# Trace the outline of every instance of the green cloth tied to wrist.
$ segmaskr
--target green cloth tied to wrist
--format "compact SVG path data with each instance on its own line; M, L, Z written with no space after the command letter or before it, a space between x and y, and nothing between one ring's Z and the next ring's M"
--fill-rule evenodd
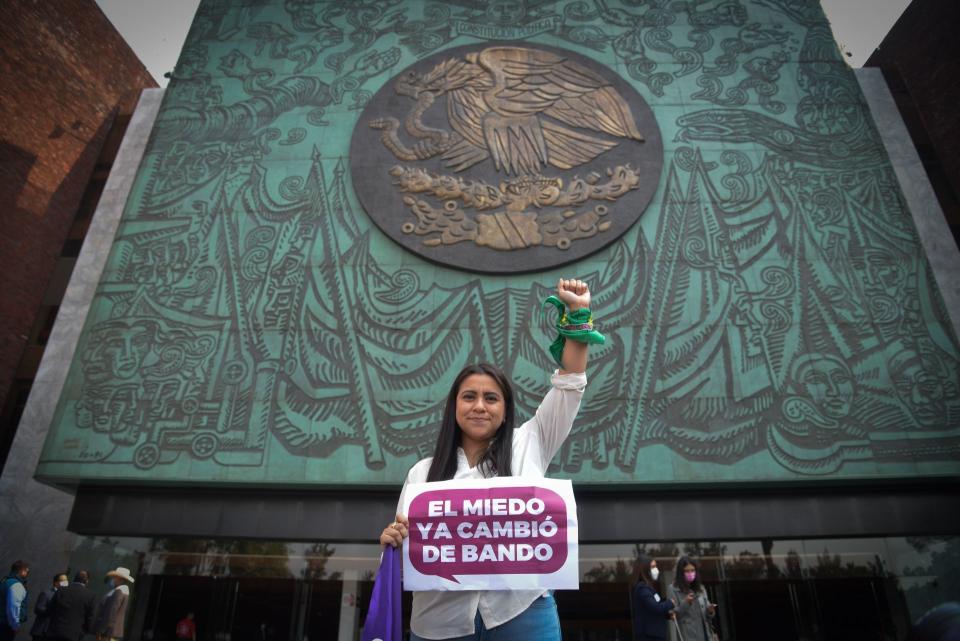
M605 336L593 328L592 315L591 311L586 308L567 312L565 304L556 296L552 295L545 299L541 306L542 315L547 304L551 304L557 308L558 314L556 325L559 335L550 346L549 350L555 361L562 367L562 353L567 339L589 344L604 344Z

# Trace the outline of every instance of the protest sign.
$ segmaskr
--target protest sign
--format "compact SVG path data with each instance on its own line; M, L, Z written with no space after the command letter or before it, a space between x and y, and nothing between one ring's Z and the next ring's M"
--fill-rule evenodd
M502 590L525 589L578 589L577 516L571 481L567 480L498 477L489 479L456 480L407 485L402 508L409 519L409 536L403 546L404 590Z

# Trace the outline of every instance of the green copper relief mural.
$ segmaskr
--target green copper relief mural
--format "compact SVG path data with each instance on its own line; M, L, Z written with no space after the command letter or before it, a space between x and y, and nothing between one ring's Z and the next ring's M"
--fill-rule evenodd
M592 349L590 384L573 433L554 463L554 473L585 482L754 481L956 474L960 468L960 354L912 222L854 76L841 60L821 10L814 0L497 0L489 2L317 2L302 0L203 0L169 88L75 356L37 474L44 478L287 484L399 483L411 463L430 453L446 388L461 366L481 359L501 364L515 380L521 414L531 414L548 386L550 324L536 310L561 273L589 279L606 345Z

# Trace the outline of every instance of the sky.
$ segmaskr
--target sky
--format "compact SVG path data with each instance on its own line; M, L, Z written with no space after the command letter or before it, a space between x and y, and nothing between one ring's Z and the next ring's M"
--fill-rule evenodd
M172 72L200 0L96 0L99 6L125 39L160 85L166 87L167 81L163 73ZM861 67L907 6L910 0L822 0L825 12L832 25L835 37L844 52L850 54L847 58L852 67Z

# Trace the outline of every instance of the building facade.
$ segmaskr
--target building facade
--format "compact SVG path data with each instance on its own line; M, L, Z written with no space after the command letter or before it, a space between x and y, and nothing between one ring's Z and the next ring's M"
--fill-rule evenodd
M644 2L334 3L204 0L163 100L145 95L141 144L128 147L138 169L90 246L88 286L45 387L48 397L20 426L44 447L19 469L37 483L6 474L9 495L49 497L69 534L56 547L70 566L127 565L139 576L130 634L166 638L187 608L197 612L202 639L356 638L378 553L371 541L393 514L400 485L413 462L430 455L448 386L463 365L483 360L502 365L516 385L519 414L529 417L548 388L552 327L539 306L558 278L569 274L591 282L594 315L608 342L591 351L588 389L574 429L550 472L575 481L581 517L581 590L558 595L565 638L616 639L630 635L627 583L636 552L651 552L668 568L682 551L700 557L724 639L845 639L904 638L909 621L956 593L960 519L952 510L960 467L960 363L955 330L958 290L946 276L959 257L936 243L946 226L877 76L856 76L843 62L817 2Z

